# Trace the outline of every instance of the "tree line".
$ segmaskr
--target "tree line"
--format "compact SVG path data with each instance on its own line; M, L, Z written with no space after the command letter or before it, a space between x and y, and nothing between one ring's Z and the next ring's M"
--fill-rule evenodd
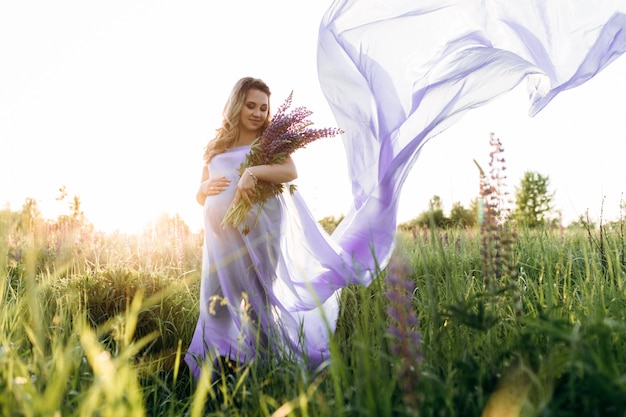
M508 202L508 219L519 227L536 228L561 226L559 217L553 206L555 192L551 190L549 177L534 171L526 171L515 188L514 199ZM400 230L410 230L429 227L444 228L472 228L480 225L485 205L484 196L478 196L471 200L467 209L459 202L454 202L447 216L444 212L443 203L440 196L435 195L429 201L428 208L412 219L399 225ZM60 190L59 201L68 201L69 214L61 215L54 223L56 227L94 232L94 228L82 212L80 199L77 195L68 200L64 186ZM31 229L37 224L43 221L35 199L28 198L19 212L11 212L7 209L3 210L4 214L13 218L20 230ZM173 216L163 215L151 227L159 231L182 230L186 236L191 232L180 216L177 214ZM318 221L327 232L332 233L345 216L327 216ZM581 215L578 220L568 226L579 226L584 228L595 227L592 221Z
M509 201L509 219L519 226L534 228L550 226L557 226L559 220L554 211L553 200L555 192L550 189L549 177L533 171L526 171L521 179L519 185L515 187L514 201ZM399 225L399 229L410 230L416 227L421 228L427 227L446 228L454 227L463 228L471 228L477 226L481 221L481 216L485 203L482 196L478 196L470 201L468 209L459 202L454 202L447 216L446 216L441 198L436 194L429 201L428 209L422 212L415 218Z

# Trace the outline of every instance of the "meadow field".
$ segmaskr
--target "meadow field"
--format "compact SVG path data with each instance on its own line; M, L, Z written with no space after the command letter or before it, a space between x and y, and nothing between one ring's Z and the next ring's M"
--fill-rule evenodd
M603 227L558 230L512 229L501 226L466 229L417 229L399 234L397 249L388 268L379 272L370 287L350 286L341 293L341 308L330 359L314 370L307 370L284 354L245 366L227 364L216 371L219 376L212 381L208 372L196 383L181 360L197 321L202 237L175 225L134 235L97 233L80 222L29 223L5 209L0 218L0 416L446 416L626 416L626 241L623 221Z

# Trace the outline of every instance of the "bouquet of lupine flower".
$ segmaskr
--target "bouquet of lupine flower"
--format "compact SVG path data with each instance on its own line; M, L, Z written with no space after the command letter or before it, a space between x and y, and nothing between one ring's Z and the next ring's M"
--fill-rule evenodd
M317 139L334 136L343 133L341 129L333 128L314 129L310 127L313 123L307 118L313 113L305 107L298 107L288 112L291 105L293 91L278 109L269 125L260 137L252 143L249 154L239 168L239 172L242 176L246 168L258 165L280 164L284 162L286 158L296 150L302 148ZM284 184L279 184L258 180L251 201L253 205L258 204L257 222L264 203L270 198L281 194L284 190ZM241 199L237 204L231 204L222 222L223 226L230 224L237 228L241 225L252 207ZM244 225L241 233L246 234L250 231L249 225ZM290 192L294 193L295 185L290 185Z

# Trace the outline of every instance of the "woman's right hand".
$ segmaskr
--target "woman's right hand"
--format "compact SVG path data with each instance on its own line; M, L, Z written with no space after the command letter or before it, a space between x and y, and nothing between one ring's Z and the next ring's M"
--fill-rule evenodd
M210 178L202 182L200 186L200 192L206 196L212 196L217 195L224 191L229 184L231 180L227 178L222 176L223 177Z

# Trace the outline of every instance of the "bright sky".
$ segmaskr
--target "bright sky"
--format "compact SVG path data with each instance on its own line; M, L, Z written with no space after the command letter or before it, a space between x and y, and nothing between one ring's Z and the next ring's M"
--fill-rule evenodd
M0 202L17 211L28 197L36 198L46 218L68 212L67 204L55 201L60 187L81 198L86 217L102 230L138 231L162 213L180 214L194 231L202 226L202 213L194 198L201 172L203 148L221 122L222 107L234 82L242 76L262 77L271 87L274 109L294 89L294 104L310 107L317 127L336 126L317 80L316 51L318 25L331 0L300 2L285 0L194 1L112 0L101 2L78 0L26 0L0 3ZM525 171L532 170L550 178L557 208L569 222L587 211L597 220L604 197L604 219L617 219L624 186L624 120L622 103L626 94L626 58L622 57L585 85L562 94L537 116L529 119L524 84L506 96L467 114L463 120L426 145L405 186L398 220L409 220L427 208L429 198L440 195L447 211L456 200L467 206L478 190L478 174L472 158L487 166L489 132L495 132L504 144L511 192ZM325 139L294 155L299 169L299 188L317 218L345 213L351 204L341 139Z

